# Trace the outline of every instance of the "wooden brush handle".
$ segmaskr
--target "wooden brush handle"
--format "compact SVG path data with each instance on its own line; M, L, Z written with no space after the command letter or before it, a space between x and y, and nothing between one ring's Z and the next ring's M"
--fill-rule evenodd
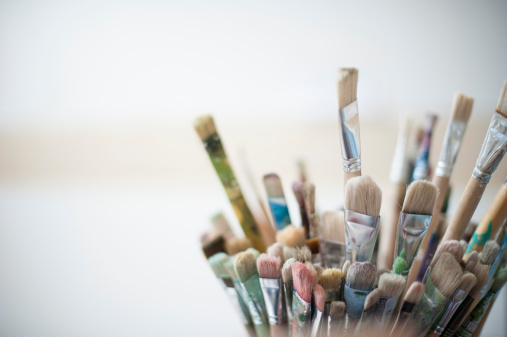
M447 240L460 240L476 209L487 185L487 183L482 183L480 182L472 176L469 181L463 194L456 210L442 239L442 241Z
M254 326L251 324L245 324L245 327L247 331L249 337L257 337L257 335L255 331Z
M282 323L284 324L276 325L270 325L270 329L271 337L288 337L289 330L288 329L287 323Z
M471 239L467 251L467 255L472 251L481 252L485 244L490 238L494 238L498 231L504 223L507 217L507 185L503 184L500 188L495 197L474 233L473 237Z
M361 171L356 171L358 172L344 172L344 183L345 183L350 179L356 177L361 176Z

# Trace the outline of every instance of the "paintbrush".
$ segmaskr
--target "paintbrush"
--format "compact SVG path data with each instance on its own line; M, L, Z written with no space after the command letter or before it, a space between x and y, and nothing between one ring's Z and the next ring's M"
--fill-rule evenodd
M230 165L218 133L211 115L204 115L197 118L194 122L194 127L204 146L208 154L217 174L220 179L236 215L241 225L246 236L251 239L254 246L260 251L265 251L266 246L260 232L255 220L248 206L240 189L239 185Z
M485 294L492 285L495 275L505 262L501 262L507 257L507 235L504 233L502 234L503 240L494 259L490 269L490 276L489 280L483 290L483 298ZM491 251L492 249L491 255L497 247L491 244L490 245L492 246ZM486 246L488 245L487 242ZM482 256L482 251L481 254Z
M474 213L485 189L493 173L507 151L507 81L505 81L496 108L496 112L493 116L490 125L475 166L474 170L462 196L457 208L442 239L444 240L459 239L462 235Z
M342 301L333 301L331 304L329 317L328 318L328 322L327 335L328 337L335 336L339 335L343 328L343 322L346 309L346 304Z
M279 176L275 173L265 174L263 180L268 199L268 202L273 218L277 230L281 230L288 225L292 223L290 217L286 199L283 190L282 184Z
M228 255L224 253L217 253L209 258L208 262L215 275L219 281L232 304L239 315L250 337L254 337L256 336L251 317L247 306L235 287L232 279L225 266L225 265L229 259Z
M380 298L380 291L378 288L370 292L366 297L362 314L360 319L355 330L355 335L361 335L362 332L370 330L374 326L375 322L375 308Z
M273 337L280 337L287 336L287 323L286 308L284 303L283 288L281 274L282 263L280 258L262 254L257 260L257 267L259 275L259 280L267 312L271 335Z
M466 251L466 255L472 251L476 251L481 252L487 241L494 237L505 222L507 218L507 178L495 196L493 200L473 235Z
M294 289L293 291L292 308L293 317L292 326L292 337L306 337L310 333L311 325L311 303L312 291L314 283L315 275L308 267L308 265L300 262L295 262L292 266L293 285Z
M367 262L371 261L372 256L378 232L378 225L380 221L380 210L382 198L382 193L378 185L368 176L350 178L345 185L345 197L344 201L345 211L345 227L346 253L347 259L353 262Z
M211 217L211 222L213 227L216 232L224 236L225 240L230 238L235 237L235 235L229 223L225 217L222 213L218 213Z
M474 333L481 321L481 320L486 318L485 315L488 311L488 308L492 306L495 300L498 296L502 288L507 281L507 268L498 271L498 273L494 279L491 288L488 292L486 296L482 299L476 307L466 319L460 327L456 333L456 336L461 337L470 337Z
M438 116L435 114L427 113L427 124L423 139L420 146L419 154L415 163L414 168L412 175L412 182L418 180L423 180L428 179L430 170L429 158L431 145L431 141L433 132Z
M399 216L404 200L406 189L406 183L408 179L408 163L406 155L409 136L410 122L407 118L402 125L399 131L394 155L390 173L390 179L393 185L392 199L389 203L390 208L387 219L381 223L381 230L379 242L379 254L377 264L377 268L389 268L393 265L394 259L393 254L395 243Z
M296 227L293 225L287 225L284 229L277 232L276 239L277 241L282 243L284 246L291 247L301 247L305 245L305 236L303 227Z
M304 228L305 234L305 239L309 239L309 221L306 209L302 190L303 188L303 183L300 181L296 181L292 183L292 188L297 201L300 208L300 212L302 223L302 227Z
M431 327L433 323L445 309L447 302L456 290L461 281L463 273L461 267L452 254L445 252L440 255L430 274L425 281L425 291L417 303L412 312L409 319L406 324L410 328L414 328L415 336L424 336Z
M469 243L474 233L478 226L478 224L473 222L470 222L465 230L461 238L461 240L467 241L465 242ZM468 255L468 254L469 253L465 254Z
M340 269L334 268L329 268L324 270L320 276L319 283L323 288L325 292L326 296L325 303L325 307L324 311L325 315L329 315L331 303L336 300L340 300L343 299L339 297L342 286L343 275Z
M302 185L302 190L304 201L306 211L309 222L309 238L315 238L319 237L319 217L316 213L315 208L315 184L307 182Z
M379 299L376 304L374 310L374 314L375 328L386 329L391 321L392 316L398 303L399 298L402 294L405 288L406 280L404 276L389 273L385 273L380 276L378 283L379 295Z
M250 314L258 337L269 337L270 333L270 328L268 322L268 318L265 304L257 270L255 255L251 252L246 251L238 254L234 262L234 268L243 291L245 301L249 308Z
M457 289L452 296L447 305L441 316L436 320L431 329L432 333L428 335L432 337L439 336L442 334L453 315L454 315L468 294L469 291L474 287L477 282L477 278L474 274L469 272L465 272L462 277L461 281Z
M345 184L351 178L356 177L361 175L361 157L360 134L359 119L357 97L358 69L353 68L341 68L337 70L336 79L338 103L339 113L338 111L339 118L341 142L342 162L344 174L344 180Z
M225 246L225 241L223 236L219 235L211 240L204 243L201 248L204 254L207 259L214 255L215 254L222 252L226 253Z
M403 301L396 321L393 326L391 334L402 330L410 316L413 309L425 290L425 285L418 281L412 283L406 293Z
M464 270L472 273L476 266L479 261L479 255L476 251L472 251L464 260L465 264L465 268Z
M321 260L320 247L320 242L319 238L313 238L306 240L306 245L309 249L311 252L311 260L313 264L317 266L321 266L322 264Z
M225 250L227 254L231 256L241 252L245 251L249 248L253 248L253 246L252 241L248 238L244 237L244 238L233 237L225 241Z
M285 261L284 255L283 252L283 248L284 248L283 244L279 242L275 242L275 243L268 247L266 252L268 256L279 257L282 263L282 265Z
M313 290L313 297L315 304L316 311L313 319L311 331L311 337L321 337L324 332L324 309L326 301L326 293L322 286L316 284Z
M319 244L320 242L321 261L322 265L329 268L340 268L343 264L346 258L345 232L344 229L344 213L340 211L327 211L322 214L322 217Z
M399 219L399 224L397 234L397 238L395 246L395 257L406 260L406 269L400 273L406 276L416 254L423 237L426 233L432 217L432 213L438 192L435 186L428 181L418 180L409 185ZM396 272L399 273L398 267Z
M296 262L294 258L290 258L285 261L282 268L282 273L283 289L284 287L283 293L285 297L285 301L287 318L288 326L290 327L292 323L292 307L293 291L293 287L292 266L294 262Z
M442 241L437 250L430 264L431 267L434 267L440 256L444 253L449 253L454 256L455 260L459 262L460 261L461 261L463 257L464 251L463 245L461 245L459 241L455 240L449 240L445 241Z

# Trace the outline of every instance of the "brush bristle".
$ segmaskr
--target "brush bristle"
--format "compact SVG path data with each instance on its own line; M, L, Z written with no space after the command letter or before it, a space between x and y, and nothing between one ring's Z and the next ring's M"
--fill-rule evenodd
M318 265L313 265L314 269L315 267L316 273L316 277L314 283L318 283L320 280L322 274L324 270L324 268Z
M463 235L462 236L462 240L466 241L468 243L472 237L478 225L476 224L478 223L470 222L467 226L465 231Z
M451 116L451 119L455 120L460 122L467 123L469 119L473 105L474 99L471 97L459 92L455 94L454 99Z
M445 252L443 252L436 263L434 268L430 276L431 280L435 286L442 294L444 296L448 298L452 295L457 288L461 281L463 273L460 265L452 254Z
M263 178L263 179L267 194L267 196L271 198L275 198L284 197L284 194L282 185L280 177L277 174L273 173L269 173L271 174L266 174Z
M319 284L326 290L334 290L339 289L342 283L343 274L342 273L340 269L334 268L328 268L323 271L320 277Z
M476 266L473 272L477 279L477 283L475 285L471 290L469 294L472 298L477 299L481 294L482 289L486 284L489 280L489 277L490 265L486 265L479 262Z
M344 316L345 312L346 306L345 302L341 301L333 301L331 302L330 311L330 317L335 318L333 319L338 319Z
M398 297L404 292L406 280L404 276L400 275L385 273L380 276L378 284L378 288L382 297Z
M317 270L316 266L315 266L310 262L304 262L307 268L313 276L313 286L317 284L318 283L321 272L319 273Z
M307 183L309 182L305 183L304 183L302 187L302 191L306 209L308 213L314 213L315 211L315 185L312 183Z
M505 117L507 117L507 80L505 81L504 81L503 85L499 98L496 108L496 112L500 113L501 114Z
M406 260L400 256L399 256L394 260L393 267L393 273L396 274L400 274L408 268L408 264Z
M472 272L475 268L477 264L479 261L479 253L478 255L477 251L471 251L473 252L469 253L465 261L465 271Z
M350 265L351 264L349 260L346 260L343 264L341 271L342 270L343 277L346 277L347 276Z
M338 105L340 109L345 107L357 99L358 70L355 68L339 68L336 75L337 90L338 100Z
M293 285L294 289L304 301L310 303L311 299L313 285L315 274L309 269L307 264L295 261L292 267Z
M198 135L202 141L204 141L210 136L216 133L217 132L213 118L211 115L203 115L195 119L193 125Z
M292 265L296 262L294 258L288 258L283 265L282 270L282 279L284 283L290 281L292 281Z
M421 180L417 180L412 183L408 186L402 210L404 213L415 214L430 215L432 214L438 191L435 185L428 181Z
M237 256L230 256L228 260L224 262L224 267L229 276L235 281L238 281L238 276L236 272L234 267L235 263L235 260Z
M291 258L296 258L296 248L292 247L283 246L283 255L285 260L287 260Z
M321 235L323 240L345 243L344 220L344 213L340 211L327 211L322 214L321 227Z
M435 265L441 255L445 252L452 254L456 260L457 261L461 261L464 254L464 250L462 245L461 245L459 241L455 240L445 240L447 241L442 241L436 252L432 261L431 264L432 268Z
M305 242L305 232L303 227L296 227L293 225L288 225L282 230L277 232L276 240L286 246L291 247L299 247L304 246Z
M221 252L216 254L212 256L208 259L208 262L215 275L220 278L230 278L229 274L226 268L225 267L225 263L229 260L229 256L225 253Z
M306 240L306 245L310 250L312 255L320 253L320 249L319 238L312 238Z
M496 242L495 240L490 240L488 241L487 241L482 251L479 255L480 261L483 264L489 265L493 264L494 261L499 251L499 246Z
M222 213L218 213L211 218L211 222L214 229L220 234L225 235L223 236L230 235L234 235L234 233L229 223L225 217Z
M379 289L375 289L367 295L366 299L365 299L363 311L367 311L371 309L379 300L381 296L381 293Z
M376 279L376 267L372 264L368 262L355 262L350 265L347 275L346 282L349 287L353 289L360 290L369 291L374 287Z
M256 259L260 256L260 252L254 248L250 247L251 248L247 248L246 251L246 252L250 252L254 255Z
M241 238L236 237L228 239L225 243L225 249L228 255L234 255L238 253L246 251L248 248L252 248L253 246L252 241L248 238L244 237L242 238Z
M303 262L311 262L312 254L310 250L307 246L302 246L304 247L299 247L295 248L295 257L296 261Z
M416 281L411 284L404 298L404 302L411 303L417 303L420 297L421 297L425 290L425 286L421 283Z
M459 283L458 289L468 292L474 287L477 282L477 278L476 277L473 273L467 272L465 272L462 277L460 284Z
M325 305L326 299L326 293L322 286L318 284L314 287L313 291L314 301L316 307L320 312L324 312Z
M261 254L257 261L257 267L260 278L277 279L281 279L281 273L282 263L280 258L278 257L269 256L265 254Z
M505 284L507 281L507 268L503 268L498 271L495 277L490 290L491 291L495 293L499 291Z
M358 176L348 180L345 186L345 201L344 199L345 209L362 214L379 218L382 199L382 192L378 185L368 176Z
M210 241L208 241L203 245L202 246L202 250L207 259L208 258L219 252L226 252L225 245L225 241L224 237L221 235Z
M273 256L278 257L280 258L282 263L286 262L285 261L283 250L283 244L282 244L279 242L275 242L275 243L268 247L267 250L267 255L269 256Z
M257 272L255 255L251 252L242 252L237 255L234 265L234 267L240 281L243 282L247 280Z

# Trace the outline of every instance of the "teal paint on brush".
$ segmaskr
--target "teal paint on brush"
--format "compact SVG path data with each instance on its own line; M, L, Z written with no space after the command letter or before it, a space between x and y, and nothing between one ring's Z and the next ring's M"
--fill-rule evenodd
M291 224L291 221L285 197L276 197L278 198L272 197L274 198L268 198L268 202L275 222L277 229L280 230L284 229L287 225Z

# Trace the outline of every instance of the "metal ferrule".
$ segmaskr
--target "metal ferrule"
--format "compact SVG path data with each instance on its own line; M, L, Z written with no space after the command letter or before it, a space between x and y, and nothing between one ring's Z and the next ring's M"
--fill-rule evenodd
M398 302L398 297L381 297L377 303L375 307L375 315L376 327L383 329L387 326L390 320Z
M354 102L339 110L341 140L342 150L342 163L344 172L357 172L361 170L361 159L360 138L359 117L357 99Z
M429 278L425 285L425 291L417 303L411 314L411 320L414 324L417 334L413 336L424 336L430 328L435 319L442 313L448 300L435 286Z
M293 284L292 279L291 281L283 283L285 300L287 318L288 322L292 322L292 308L293 288Z
M395 243L395 258L399 256L405 259L408 267L401 275L407 275L413 260L416 254L420 244L426 233L432 218L432 215L409 214L409 213L400 212L399 223L397 234L397 239Z
M260 287L259 279L257 274L256 274L247 280L243 282L239 282L243 290L248 296L248 301L245 300L249 308L253 323L256 325L261 325L267 323L267 316L266 309L264 304L262 291Z
M311 334L311 337L319 337L321 336L323 324L322 325L324 313L318 310L316 310L316 313L314 318L313 319Z
M345 210L345 227L346 249L346 258L352 263L357 261L360 262L370 262L372 256L378 233L378 226L380 221L380 217L374 217L354 212L349 210Z
M293 295L293 302L292 306L293 310L293 321L292 325L293 329L293 337L306 337L311 327L311 303L304 301L299 295L294 288Z
M351 288L347 285L345 285L344 290L344 296L347 308L348 315L354 318L360 318L364 309L364 305L366 298L371 291L359 290Z
M398 137L394 155L391 168L390 175L390 180L396 183L406 183L408 179L408 160L406 159L406 155L408 144L408 133L405 127L400 132Z
M491 175L496 169L505 154L507 150L507 118L497 113L495 113L490 123L488 131L476 163L472 176L480 182L484 183L488 183L491 177Z
M341 268L346 260L346 247L345 243L333 241L329 241L321 239L319 239L320 250L321 260L322 265L327 268Z
M460 289L458 289L453 295L450 300L440 320L437 324L436 328L434 328L434 332L439 335L443 333L447 325L454 314L466 297L468 293Z
M283 305L282 294L282 284L281 279L274 279L260 278L260 283L263 295L269 322L270 325L278 325L286 322L285 309Z
M467 123L460 121L452 120L448 123L439 159L434 174L441 177L445 177L450 178L457 156L461 146L462 140L466 130Z

